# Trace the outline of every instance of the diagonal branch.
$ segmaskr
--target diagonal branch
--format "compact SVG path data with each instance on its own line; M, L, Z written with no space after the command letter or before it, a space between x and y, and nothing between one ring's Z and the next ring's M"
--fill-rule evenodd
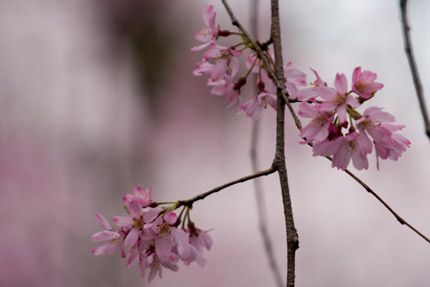
M409 31L410 29L407 14L407 0L400 0L400 8L401 10L404 45L405 50L409 64L413 80L421 111L424 122L426 135L430 140L430 122L428 114L424 97L423 90L417 67L412 46L412 44Z
M249 180L263 176L266 176L275 172L276 172L276 168L272 166L272 167L262 171L237 179L219 186L212 189L204 193L197 195L192 198L191 199L178 201L178 206L186 206L190 207L192 206L194 202L201 200L212 194L220 191L230 186L240 183L245 182Z
M429 243L430 243L430 239L428 238L420 232L405 220L392 209L383 199L366 184L354 174L348 170L347 169L344 171L361 185L380 202L383 206L387 208L391 214L393 214L395 218L399 221L400 224L405 225ZM331 160L331 157L327 159Z

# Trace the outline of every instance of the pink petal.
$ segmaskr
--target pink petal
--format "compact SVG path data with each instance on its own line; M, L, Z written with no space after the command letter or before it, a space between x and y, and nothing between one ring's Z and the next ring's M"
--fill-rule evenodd
M210 42L206 43L205 43L201 45L195 46L192 48L191 47L191 51L193 51L194 52L203 50L205 48L210 45Z
M104 231L99 232L95 233L92 237L92 240L96 242L112 240L119 238L119 233L115 231L106 230Z
M302 102L301 104L300 102L298 114L302 117L309 118L314 118L318 117L318 111L317 111L315 106L306 102Z
M358 170L364 169L368 169L369 164L367 158L367 156L362 156L358 151L352 153L352 160L354 167Z
M239 61L236 57L232 57L230 60L230 63L231 73L230 77L234 78L234 77L237 73L239 69Z
M318 87L317 90L317 94L325 100L330 101L335 99L337 95L336 91L334 89L327 87Z
M213 31L208 27L203 27L194 37L194 39L199 42L207 42L212 40L213 38Z
M141 232L142 231L137 228L132 228L127 235L125 239L124 244L127 247L132 247L136 244L137 240L138 239Z
M109 223L104 216L98 213L96 213L95 212L94 217L99 224L104 228L108 230L113 230L113 229Z
M127 267L131 267L136 261L138 257L139 254L137 246L134 246L134 247L130 249L129 253L126 260L126 265Z
M155 241L155 250L157 255L160 259L164 261L173 260L175 259L175 257L173 253L171 251L173 247L172 243L169 239L169 238L164 237Z
M214 6L212 5L206 5L203 7L203 11L202 13L205 24L209 27L213 26L214 24L216 13L214 10Z
M354 69L352 77L352 81L353 85L359 84L358 83L360 79L361 69L361 67L360 66Z
M176 214L175 213L170 211L169 213L168 211L168 213L164 215L164 221L170 225L174 225L176 222L178 218Z
M114 216L113 219L114 222L117 226L122 227L128 227L133 225L134 221L134 219L130 216Z
M92 249L92 253L96 256L106 256L114 254L119 248L119 244L118 243L114 243L108 242L100 246L96 247Z
M347 112L346 107L347 109L346 103L343 104L337 107L338 118L341 123L343 123L347 121L347 114L348 116Z
M143 209L143 221L146 223L152 222L158 215L160 211L154 208L152 208L148 207Z
M135 200L134 200L128 204L128 209L130 213L131 217L136 218L136 219L140 218L140 208Z
M337 74L336 77L335 82L334 84L337 91L341 94L346 94L347 92L347 80L345 75L343 74Z

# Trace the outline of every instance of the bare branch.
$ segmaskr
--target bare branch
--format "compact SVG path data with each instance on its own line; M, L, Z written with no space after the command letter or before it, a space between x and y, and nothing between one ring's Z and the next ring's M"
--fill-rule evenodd
M273 252L272 243L267 226L268 226L266 214L265 201L261 179L257 178L253 181L255 191L259 230L261 234L267 258L268 258L270 268L277 286L280 287L285 286L282 279L281 273ZM251 163L253 172L257 172L259 166L257 152L259 130L259 125L260 121L253 121L250 152ZM258 33L258 18L257 13L259 0L251 0L251 6L250 21L252 34L257 37ZM256 82L257 76L253 74L253 82ZM254 92L258 93L257 86L254 86Z
M425 236L405 220L394 211L383 199L366 184L354 174L348 170L344 171L349 175L361 185L381 203L390 211L399 222L400 224L405 225L429 243L430 243L430 239L429 238ZM331 160L331 157L327 159Z
M406 54L409 64L412 76L422 115L424 122L426 135L430 140L430 122L423 93L423 90L417 67L413 50L409 31L410 29L408 20L407 15L407 0L400 0L400 6L402 19L402 23L404 42L404 46Z
M212 194L220 191L230 186L240 183L245 182L249 180L263 176L266 176L275 172L276 171L276 167L271 167L267 169L244 177L243 177L216 187L206 192L193 197L192 199L178 201L178 206L192 206L195 201L201 200Z
M292 203L291 199L285 160L284 137L285 123L284 125L285 111L285 103L292 110L291 105L286 98L284 101L285 82L283 63L281 37L280 29L278 0L271 0L271 7L272 16L271 23L271 37L273 41L275 60L275 72L276 78L280 86L277 90L277 123L276 152L274 162L274 164L278 169L282 193L285 220L287 236L287 255L288 259L287 272L287 286L295 286L295 253L299 246L299 240L297 231L295 226L292 208Z

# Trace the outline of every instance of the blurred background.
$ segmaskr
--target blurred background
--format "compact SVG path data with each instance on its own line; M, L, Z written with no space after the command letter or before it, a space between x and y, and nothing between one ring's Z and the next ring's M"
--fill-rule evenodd
M91 241L91 235L102 229L93 218L94 212L100 212L110 220L115 215L124 215L121 198L136 185L154 188L154 201L172 201L189 198L226 182L251 173L249 153L252 121L244 115L236 116L233 109L226 109L223 98L211 95L203 77L194 77L191 72L204 53L190 53L190 48L197 44L192 38L203 26L201 11L204 4L214 4L221 29L234 29L220 1L79 0L71 1L39 0L0 1L0 227L0 286L256 286L275 286L258 229L255 198L252 181L234 186L195 204L192 216L198 227L213 228L214 247L206 255L207 267L181 265L178 273L165 270L163 280L156 279L150 284L140 278L137 267L126 268L120 256L94 257L90 250L98 244ZM376 191L402 216L426 235L430 236L430 144L424 133L424 127L403 46L398 1L304 0L300 1L280 1L284 59L310 75L308 67L315 68L326 82L333 83L336 72L347 74L349 82L355 66L376 72L384 87L371 102L396 116L398 123L408 126L401 132L412 142L411 148L397 162L383 161L379 173L373 156L370 160L370 169L356 173ZM297 252L297 286L430 286L430 249L428 243L397 222L389 212L352 179L335 169L323 158L313 158L309 147L297 144L301 140L289 116L286 131L286 154L296 225L300 238L300 248ZM409 0L409 14L413 43L427 101L430 105L430 2L425 0ZM286 271L286 246L280 190L277 175L263 178L269 230L281 270ZM260 120L259 157L262 169L269 167L273 159L275 142L275 112L268 109ZM268 40L270 22L270 1L259 1L260 40ZM230 3L240 21L249 28L249 0L235 0ZM220 44L229 44L228 40L220 39Z

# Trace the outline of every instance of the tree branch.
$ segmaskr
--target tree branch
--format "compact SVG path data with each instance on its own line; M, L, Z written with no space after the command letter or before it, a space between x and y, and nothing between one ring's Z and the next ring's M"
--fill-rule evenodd
M243 177L216 187L204 193L197 195L192 198L191 199L178 201L178 207L181 206L186 206L190 207L194 204L193 203L199 200L202 200L208 196L214 193L215 193L235 184L245 182L249 180L263 176L266 176L275 172L276 168L272 166L272 167L262 171Z
M407 0L400 0L400 5L402 20L402 26L404 42L404 46L406 54L410 68L413 80L421 111L424 122L426 135L430 140L430 122L423 93L423 90L417 67L412 46L409 30L410 30L409 24L407 16Z
M347 169L344 171L361 185L381 203L390 211L399 222L400 224L405 225L429 243L430 243L430 239L425 236L405 220L400 216L375 192L366 184L354 174L350 171ZM331 160L331 157L327 159Z
M285 286L282 279L281 273L273 252L272 243L267 226L268 226L266 214L265 201L261 179L257 178L253 181L254 185L258 218L258 223L263 242L266 255L268 259L270 268L277 286L280 287ZM251 164L253 172L257 172L259 166L257 152L259 129L260 121L253 121L252 126L252 131L250 153ZM250 21L252 34L257 37L258 33L258 19L257 12L258 0L251 0L251 6ZM257 86L254 86L254 93L259 93ZM257 76L253 74L253 81L257 82Z
M279 14L278 0L272 0L271 3L272 18L271 31L271 37L273 41L275 58L275 68L276 78L280 86L277 90L277 111L276 152L273 166L277 167L279 175L282 193L287 237L287 255L288 259L287 272L287 286L295 286L295 253L299 246L299 240L297 231L295 227L289 185L285 160L284 137L285 123L284 125L285 111L285 104L291 106L288 99L284 100L285 83L282 53L282 49L280 29Z

